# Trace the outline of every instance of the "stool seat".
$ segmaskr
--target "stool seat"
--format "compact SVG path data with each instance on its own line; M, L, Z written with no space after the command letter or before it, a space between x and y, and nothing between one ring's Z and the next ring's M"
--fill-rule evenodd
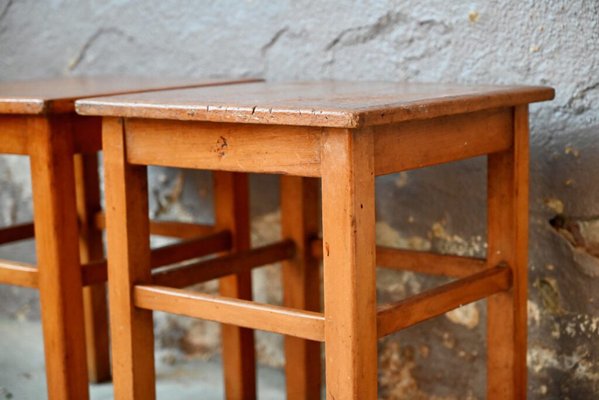
M266 124L352 128L471 112L553 99L554 91L550 87L506 86L405 83L324 81L320 82L269 83L262 82L244 85L240 87L221 87L174 90L113 96L99 99L86 99L78 102L77 111L81 114L127 117Z
M92 96L103 96L124 93L131 93L151 90L203 86L254 81L250 79L242 80L212 79L200 79L173 77L159 78L152 77L125 76L118 76L68 77L15 81L0 82L0 114L32 114L73 112L75 100Z

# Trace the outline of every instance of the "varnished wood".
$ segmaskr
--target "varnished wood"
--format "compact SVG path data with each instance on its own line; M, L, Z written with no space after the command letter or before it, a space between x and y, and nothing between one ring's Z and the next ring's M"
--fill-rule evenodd
M73 112L76 99L94 96L103 96L121 93L132 93L152 90L215 85L248 82L255 82L255 79L240 80L222 79L203 80L186 78L115 76L91 76L89 77L67 77L17 81L0 82L0 114L26 114L59 113Z
M35 266L27 263L5 260L0 260L0 283L31 288L38 288L38 272Z
M87 373L81 275L79 266L78 235L73 163L73 150L69 118L56 117L44 118L30 118L28 131L31 150L30 162L31 166L35 232L37 257L39 269L38 274L45 356L46 374L48 389L48 399L53 400L79 400L88 398Z
M252 400L256 398L256 360L253 330L225 323L221 328L224 378L226 398L230 400ZM231 253L250 249L249 198L248 178L247 174L224 172L213 173L214 188L215 220L216 229L225 229L231 231L233 242ZM247 300L252 300L252 291L251 270L245 270L240 273L223 278L219 283L219 289L222 296Z
M290 241L284 241L272 244L249 250L242 251L208 260L187 264L183 266L155 273L153 276L153 282L157 285L178 288L182 288L203 282L235 274L248 273L254 268L288 259L293 255L295 248L294 243Z
M523 138L527 138L526 103L553 98L553 89L538 87L472 86L418 84L323 82L317 83L274 83L173 91L79 101L78 109L82 114L127 117L126 148L120 149L122 159L132 164L152 164L219 171L215 175L216 229L231 230L233 241L232 254L215 261L202 261L172 273L167 283L167 271L151 285L147 276L139 287L128 287L138 306L223 322L224 365L227 398L255 398L255 360L252 331L244 328L264 329L300 337L286 341L300 363L288 369L289 397L310 398L318 397L306 356L307 323L318 320L319 339L325 342L327 399L377 399L377 338L478 299L489 298L489 397L514 399L525 397L526 295L526 216L528 148ZM374 176L480 156L489 153L489 251L486 260L411 251L375 246ZM284 237L293 241L298 253L285 264L283 278L285 293L283 310L251 302L250 270L258 263L247 261L257 253L248 250L247 177L231 172L260 172L298 175L282 178L282 221ZM375 276L376 261L384 267L462 278L455 282L377 310ZM182 286L232 271L237 274L222 281L221 296L210 296L157 285ZM323 241L316 238L314 190L308 190L306 177L322 177ZM315 297L314 269L307 269L321 255L324 263L324 314L297 308L316 308ZM109 188L123 196L129 191L123 185ZM225 260L232 261L220 268L210 267Z
M287 335L291 335L315 341L324 341L324 318L322 314L314 312L297 310L285 307L257 303L250 301L207 294L196 293L184 290L152 285L137 285L133 290L136 306L150 310L157 310L182 315L255 329L263 330Z
M41 227L25 224L4 229L0 234L0 244L28 238L36 234L40 262L39 271L34 271L31 266L7 263L4 269L0 268L0 278L6 283L35 287L39 284L42 300L42 315L46 344L46 360L49 397L64 399L74 398L85 399L88 393L81 388L88 383L79 380L87 371L77 365L85 353L76 349L80 346L79 336L83 318L76 307L81 307L81 284L75 289L74 281L81 280L80 262L73 257L72 250L78 240L67 240L73 234L71 224L78 213L81 261L85 264L93 264L102 259L101 231L95 227L94 214L99 212L99 197L95 155L102 148L101 131L101 117L82 117L74 113L74 102L76 98L164 88L236 83L232 80L206 80L155 78L97 77L92 78L77 77L0 83L0 153L30 155L32 162L32 180L35 187L34 203L36 218L50 218ZM110 375L107 341L106 301L103 283L106 274L104 270L104 279L96 281L103 284L84 289L85 319L90 381L105 381ZM188 237L194 229L187 226L160 225L158 231L168 233L183 227L180 237ZM62 165L70 160L76 154L74 167L76 181L63 183L64 178L74 179L73 166L66 168ZM77 187L78 210L71 201L73 185ZM53 279L45 275L57 273ZM73 325L67 333L66 324ZM38 231L50 236L38 236Z
M98 99L85 99L77 102L77 111L84 115L119 116L123 117L244 123L273 125L293 125L327 127L353 128L473 112L482 110L506 107L551 99L554 95L553 89L547 87L462 85L380 82L330 82L254 83L238 86L225 86L196 89L175 90L115 96Z
M293 240L297 249L294 257L283 262L282 269L283 304L288 307L311 311L320 312L320 275L319 260L311 254L311 240L319 235L319 210L318 195L320 182L316 179L291 176L281 176L281 224L283 238ZM312 400L320 398L321 386L321 354L320 343L308 341L291 336L285 336L285 360L286 392L288 400Z
M176 121L162 121L128 120L127 125L128 159L130 163L173 167L218 170L294 174L305 176L318 176L320 164L320 128L304 129L296 127L239 125L207 123L188 123ZM167 145L170 151L162 151Z
M71 119L74 137L74 148L76 153L81 154L94 154L102 150L102 121L101 117L83 117L73 113L68 113Z
M374 151L372 131L366 130L357 131L329 129L323 134L322 155L322 200L324 272L324 306L325 320L326 390L328 399L377 400L377 350L375 266Z
M0 228L0 244L4 244L22 240L29 239L34 237L34 227L33 223L26 223L24 224L20 224L7 227Z
M180 240L182 241L154 249L151 254L151 268L156 268L160 266L168 265L187 260L201 257L215 253L229 250L232 246L232 234L228 231L220 231L209 235L195 238Z
M226 231L222 231L207 236L191 239L152 249L151 256L150 265L153 269L199 257L230 249L231 245L231 238L230 233ZM107 278L106 260L101 260L88 263L82 266L82 278L84 285L91 285L106 282Z
M487 398L492 400L497 399L525 399L527 394L527 368L526 364L527 342L527 315L528 219L529 153L528 110L527 106L520 106L513 109L513 126L510 130L514 136L514 147L504 152L490 155L488 159L488 257L489 266L502 262L512 267L513 279L513 286L510 291L494 295L487 300L487 331L488 349Z
M381 246L376 246L376 266L381 267L399 270L406 270L429 275L437 275L451 277L465 277L482 270L487 267L487 263L485 259L427 252L403 249ZM311 241L311 251L313 256L321 259L323 256L322 239L316 239Z
M132 166L126 163L126 149L124 128L121 119L104 121L103 131L105 186L110 189L106 191L107 240L108 250L108 273L110 278L109 295L111 310L110 323L112 344L114 395L116 400L151 400L155 398L154 342L152 312L135 307L131 293L134 283L151 283L147 180L147 171L145 166Z
M161 220L150 220L150 231L152 235L155 235L185 239L194 238L210 234L214 232L214 226L210 225L186 222ZM100 229L105 229L105 216L103 212L99 212L95 216L94 220L97 228Z
M95 214L101 209L100 186L98 171L98 162L96 153L89 154L77 154L74 158L74 167L78 222L79 220L79 243L80 259L82 264L104 258L102 231L96 228L93 219ZM102 382L110 379L111 374L109 352L108 319L107 296L105 282L85 287L83 293L86 341L89 378L91 382Z
M513 139L509 129L511 122L511 109L503 108L422 120L417 120L395 124L379 126L375 128L375 167L376 175L381 175L434 165L478 156L505 150L511 147Z
M156 235L176 238L187 239L212 234L214 231L214 226L205 224L192 223L175 221L152 220L150 223L150 231L152 235Z
M11 115L0 115L0 131L3 139L0 142L0 153L5 154L12 154L23 155L28 154L29 150L28 127L28 120L25 116Z
M440 315L466 304L479 300L509 289L511 285L511 270L504 266L498 266L432 289L397 302L379 307L378 316L378 337L383 337L418 323Z

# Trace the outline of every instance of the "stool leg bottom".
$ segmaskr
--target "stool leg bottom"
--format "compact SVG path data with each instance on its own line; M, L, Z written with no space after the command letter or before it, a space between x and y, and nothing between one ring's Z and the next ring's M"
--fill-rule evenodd
M250 246L249 201L248 174L217 171L213 173L214 185L214 191L215 217L217 229L226 229L231 232L233 241L232 251L248 250ZM256 398L256 377L254 335L253 330L230 325L222 325L221 329L225 390L227 399L234 400L252 400ZM251 300L252 296L251 271L220 279L219 284L221 295L240 299Z
M30 121L30 156L33 194L36 246L39 270L39 285L45 348L46 375L48 386L48 398L52 400L76 400L87 399L89 395L87 371L82 296L82 287L77 239L78 231L75 211L76 207L74 182L72 138L69 123L67 117L32 117Z
M318 216L318 187L320 183L318 179L289 176L281 176L281 221L283 238L293 240L296 245L296 253L294 258L283 262L282 272L283 302L285 306L310 311L320 312L320 275L319 260L312 256L310 240L317 237L319 229ZM321 384L321 366L320 343L301 339L286 335L285 340L286 378L287 400L312 400L320 398Z
M375 252L374 165L373 142L372 132L368 130L359 131L331 129L324 132L322 151L323 252L324 273L325 350L326 356L326 387L327 399L375 400L377 396L377 334Z
M488 262L491 267L505 261L512 269L513 282L511 290L494 295L488 299L488 324L487 328L488 344L488 372L487 385L488 399L525 399L527 394L527 369L526 364L527 330L528 203L529 138L528 133L528 106L518 106L514 108L513 121L514 144L512 148L504 152L489 155L488 162Z
M100 189L97 154L81 154L75 155L74 165L78 218L79 216L79 239L80 259L82 263L98 260L104 258L102 231L95 226L94 217L101 210L100 197ZM105 283L83 288L83 294L87 356L88 369L90 382L97 383L110 380L111 374L110 368L109 347L107 296Z

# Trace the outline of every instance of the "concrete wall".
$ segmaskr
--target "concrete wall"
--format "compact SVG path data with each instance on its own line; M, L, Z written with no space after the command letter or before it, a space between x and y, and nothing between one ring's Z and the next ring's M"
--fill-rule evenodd
M189 75L194 77L237 76L261 76L269 80L312 79L397 80L476 83L519 83L552 85L558 93L554 102L531 106L532 152L531 244L529 318L529 393L531 398L589 399L599 395L599 152L599 4L598 0L511 1L300 1L68 1L0 0L0 79L105 73ZM421 249L481 256L485 251L485 159L473 160L381 178L377 183L378 235L382 243ZM381 397L391 399L424 399L485 398L485 303L479 303L410 329L381 342ZM210 181L205 173L152 170L153 214L197 220L211 220ZM187 355L211 356L217 351L217 326L159 315L157 322L159 344L175 362ZM27 219L31 213L27 160L4 156L0 160L0 223L6 224ZM270 241L277 236L277 178L253 176L254 242ZM406 273L380 272L378 287L380 300L395 299L430 287L442 281ZM0 312L19 318L35 318L37 305L34 292L4 287L0 290ZM273 335L260 335L260 361L274 365L282 364L279 338ZM274 266L258 276L256 290L259 299L279 301ZM19 253L32 258L30 244L2 250L2 255Z

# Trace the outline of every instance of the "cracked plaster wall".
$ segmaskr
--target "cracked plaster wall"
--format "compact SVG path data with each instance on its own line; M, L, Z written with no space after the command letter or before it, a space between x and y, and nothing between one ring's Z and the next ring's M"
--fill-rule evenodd
M104 73L189 75L194 77L261 76L270 80L307 79L373 79L478 83L518 83L554 85L558 94L553 102L531 106L531 238L529 314L529 398L590 399L599 395L599 258L599 4L598 0L512 1L296 1L124 1L0 0L0 79ZM471 255L485 255L485 163L483 158L380 178L377 182L378 239L383 244ZM484 398L485 320L484 303L477 303L388 338L380 344L381 397L391 399L433 399ZM152 212L158 216L207 221L212 219L210 177L204 173L152 169ZM160 315L156 319L160 353L175 362L190 356L214 357L218 349L217 325ZM28 165L24 158L0 156L0 224L27 220L31 213ZM253 176L252 183L253 242L258 243L277 238L277 179L269 176ZM378 286L380 300L396 299L431 287L443 281L411 274L380 271ZM38 318L36 292L3 286L0 290L0 313L16 318ZM256 278L256 293L259 299L279 302L276 267L269 267ZM259 336L260 361L281 366L280 338L273 335ZM0 255L32 259L31 242L0 249Z

